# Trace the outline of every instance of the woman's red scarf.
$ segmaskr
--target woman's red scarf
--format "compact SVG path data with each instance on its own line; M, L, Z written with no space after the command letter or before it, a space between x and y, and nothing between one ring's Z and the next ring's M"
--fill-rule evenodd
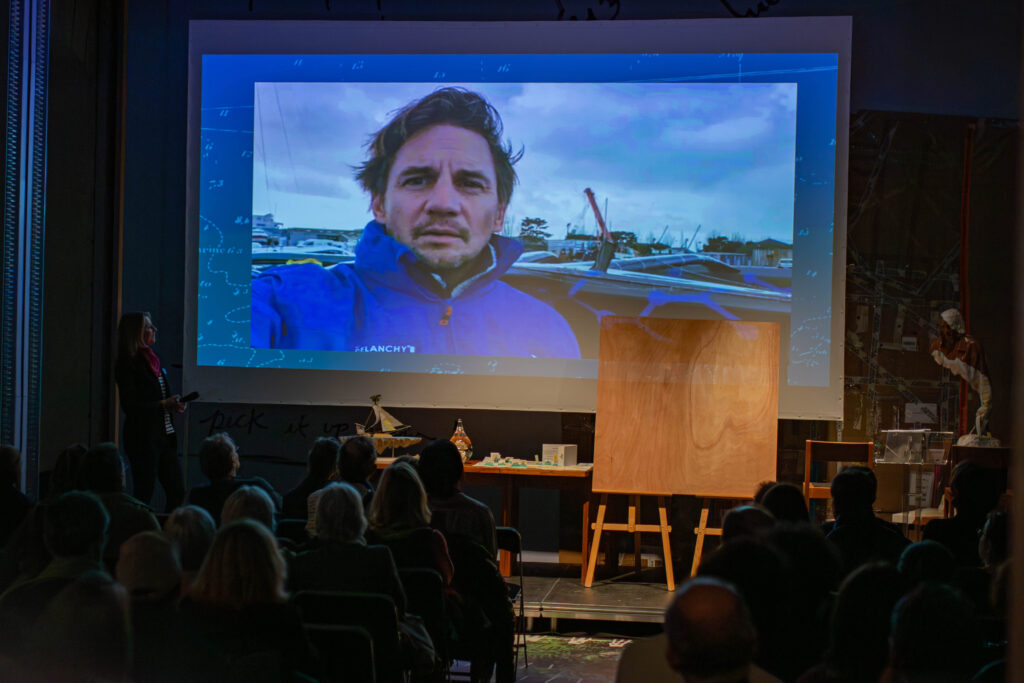
M162 375L162 370L161 361L155 352L149 347L140 347L139 352L142 356L153 373L158 378Z

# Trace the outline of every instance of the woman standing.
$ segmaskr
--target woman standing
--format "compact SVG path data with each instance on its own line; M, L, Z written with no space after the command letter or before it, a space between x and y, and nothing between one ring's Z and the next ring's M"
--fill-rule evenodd
M118 356L115 367L115 376L118 387L121 407L125 414L123 448L131 464L134 484L133 496L146 504L150 503L157 477L164 488L167 512L180 505L184 497L184 483L177 456L176 437L171 413L181 413L186 408L179 395L172 393L160 360L151 347L155 343L157 329L148 313L127 313L122 316L118 328Z

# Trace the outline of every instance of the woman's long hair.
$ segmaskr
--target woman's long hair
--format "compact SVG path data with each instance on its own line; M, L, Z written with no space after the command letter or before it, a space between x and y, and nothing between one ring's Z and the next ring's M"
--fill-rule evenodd
M123 314L120 319L117 332L118 338L118 361L125 361L134 358L139 349L145 318L152 318L148 312L132 312Z
M189 591L189 595L196 601L237 609L252 604L283 602L287 597L284 589L285 565L273 536L265 527L256 521L246 519L230 523L222 527L215 537L212 545Z
M374 531L386 535L428 526L430 522L431 516L424 487L415 469L409 464L402 462L395 462L384 471L370 508L369 519L370 526Z

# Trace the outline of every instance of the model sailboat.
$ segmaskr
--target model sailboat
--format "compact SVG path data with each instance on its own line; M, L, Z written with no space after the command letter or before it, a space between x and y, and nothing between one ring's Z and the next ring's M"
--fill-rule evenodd
M370 396L372 403L372 411L367 420L367 425L356 423L356 430L358 435L391 436L410 428L410 426L403 424L380 405L381 395Z

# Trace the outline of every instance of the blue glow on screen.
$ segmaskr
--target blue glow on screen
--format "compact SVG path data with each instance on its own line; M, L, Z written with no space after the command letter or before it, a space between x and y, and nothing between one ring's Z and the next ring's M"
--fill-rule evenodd
M202 57L197 318L197 365L596 378L596 320L605 313L789 321L789 385L828 386L833 238L837 67L836 54L578 54L572 55L206 55ZM590 280L567 267L522 266L513 286L530 280L533 296L559 309L578 335L581 359L352 351L251 347L253 216L271 213L286 226L357 231L370 219L369 199L355 182L352 169L366 159L362 144L401 106L447 84L479 91L502 114L505 139L525 153L516 168L520 178L505 216L515 234L524 218L543 217L552 240L565 240L568 231L595 233L598 228L581 190L592 185L612 229L633 232L639 240L660 239L676 246L704 244L711 234L792 245L791 285L772 279L768 269L744 271L739 282L681 293L654 282L679 275L671 270ZM643 287L645 278L654 278L642 297L627 306L617 294ZM764 295L741 304L749 287Z

